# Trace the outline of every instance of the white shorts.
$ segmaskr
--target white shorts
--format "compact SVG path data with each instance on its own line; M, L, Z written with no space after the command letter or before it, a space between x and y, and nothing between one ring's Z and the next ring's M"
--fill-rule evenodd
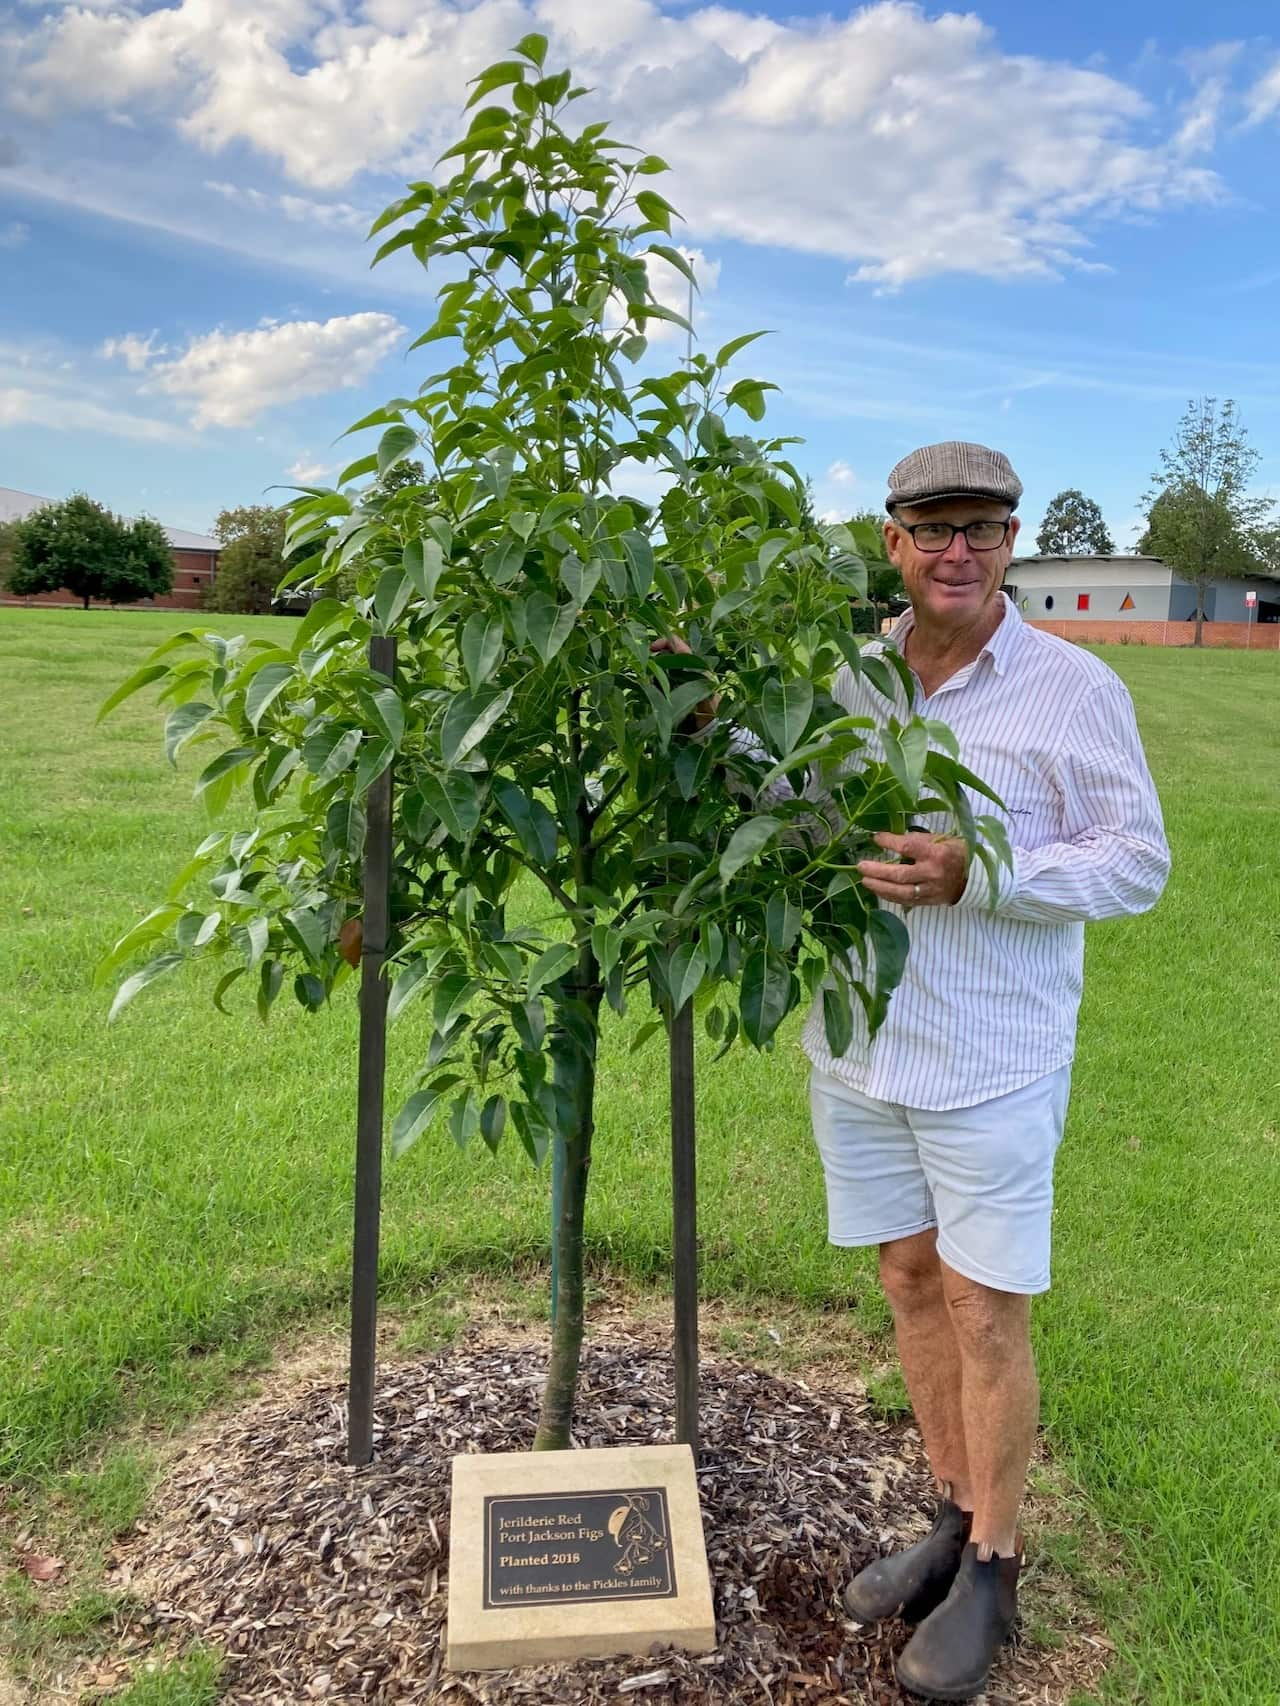
M810 1083L813 1132L825 1171L830 1243L844 1247L875 1245L937 1228L937 1254L956 1272L996 1290L1032 1295L1048 1290L1054 1159L1063 1131L1072 1071L1069 1064L1017 1090L972 1107L940 1111L914 1109L873 1099L815 1068Z

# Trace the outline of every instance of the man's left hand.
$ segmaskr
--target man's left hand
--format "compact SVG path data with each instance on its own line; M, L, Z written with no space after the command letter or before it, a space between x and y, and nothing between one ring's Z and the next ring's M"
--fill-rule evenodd
M916 831L901 835L880 832L873 838L878 846L901 857L902 864L862 860L857 867L865 887L879 898L905 907L930 905L953 906L964 892L968 879L969 850L962 839Z

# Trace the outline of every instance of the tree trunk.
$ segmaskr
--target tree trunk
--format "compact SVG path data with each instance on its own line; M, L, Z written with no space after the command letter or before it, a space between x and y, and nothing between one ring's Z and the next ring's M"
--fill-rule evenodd
M87 595L83 595L83 607L86 611L90 609L90 596L86 594Z
M1203 647L1203 631L1205 596L1205 586L1203 580L1197 580L1197 600L1193 646L1198 647Z
M584 1327L584 1213L591 1157L598 1021L601 992L597 984L595 962L588 946L580 959L577 999L573 1001L575 1024L568 1024L557 1014L552 1027L553 1087L565 1148L564 1184L559 1222L554 1229L558 1260L558 1296L548 1369L533 1450L569 1449Z

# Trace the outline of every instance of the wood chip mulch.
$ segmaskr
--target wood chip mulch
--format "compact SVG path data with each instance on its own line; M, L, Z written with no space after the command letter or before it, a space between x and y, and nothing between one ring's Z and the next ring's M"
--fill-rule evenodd
M448 1576L450 1458L454 1453L525 1449L530 1444L543 1370L541 1347L474 1333L436 1356L381 1372L374 1463L357 1471L345 1466L345 1388L332 1381L257 1402L178 1456L147 1522L116 1547L110 1578L142 1601L126 1637L135 1657L198 1638L226 1654L223 1698L231 1706L290 1706L307 1701L480 1702L487 1706L602 1706L606 1702L759 1702L761 1706L896 1706L907 1699L893 1681L893 1657L908 1633L897 1623L866 1632L842 1620L839 1587L874 1554L926 1532L932 1497L915 1430L877 1420L863 1398L721 1359L703 1362L700 1488L717 1615L718 1650L703 1658L672 1653L456 1676L443 1668ZM665 1344L613 1330L587 1346L579 1405L581 1447L670 1441L673 1431L671 1366ZM987 1695L988 1706L1057 1706L1097 1677L1107 1645L1078 1624L1052 1649L1014 1643L1002 1657Z

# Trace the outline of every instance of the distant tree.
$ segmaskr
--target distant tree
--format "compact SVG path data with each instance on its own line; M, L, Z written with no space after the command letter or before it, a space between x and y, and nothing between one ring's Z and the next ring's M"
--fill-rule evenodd
M204 590L203 607L212 611L255 614L270 613L277 588L286 568L284 541L285 519L284 511L268 505L249 505L222 510L214 522L214 534L223 544L214 581Z
M1184 579L1196 585L1195 645L1201 646L1207 589L1218 577L1248 575L1266 568L1264 539L1273 500L1249 494L1249 484L1261 456L1249 445L1233 401L1205 397L1190 401L1170 447L1163 449L1145 501L1149 507L1148 526L1137 549L1160 557Z
M1076 488L1068 488L1058 493L1048 504L1036 541L1038 551L1045 555L1070 555L1088 553L1113 555L1115 547L1099 506Z
M127 522L80 493L61 502L44 505L16 524L17 551L8 579L9 590L21 597L68 589L88 608L92 599L113 603L130 603L170 592L173 582L173 555L162 527L149 516Z
M16 564L18 546L17 521L0 522L0 588L8 588L10 577Z
M857 511L845 524L853 537L867 572L867 587L865 600L855 601L854 632L878 632L882 618L890 609L892 602L905 600L906 595L900 572L888 561L883 534L884 514L873 510Z

